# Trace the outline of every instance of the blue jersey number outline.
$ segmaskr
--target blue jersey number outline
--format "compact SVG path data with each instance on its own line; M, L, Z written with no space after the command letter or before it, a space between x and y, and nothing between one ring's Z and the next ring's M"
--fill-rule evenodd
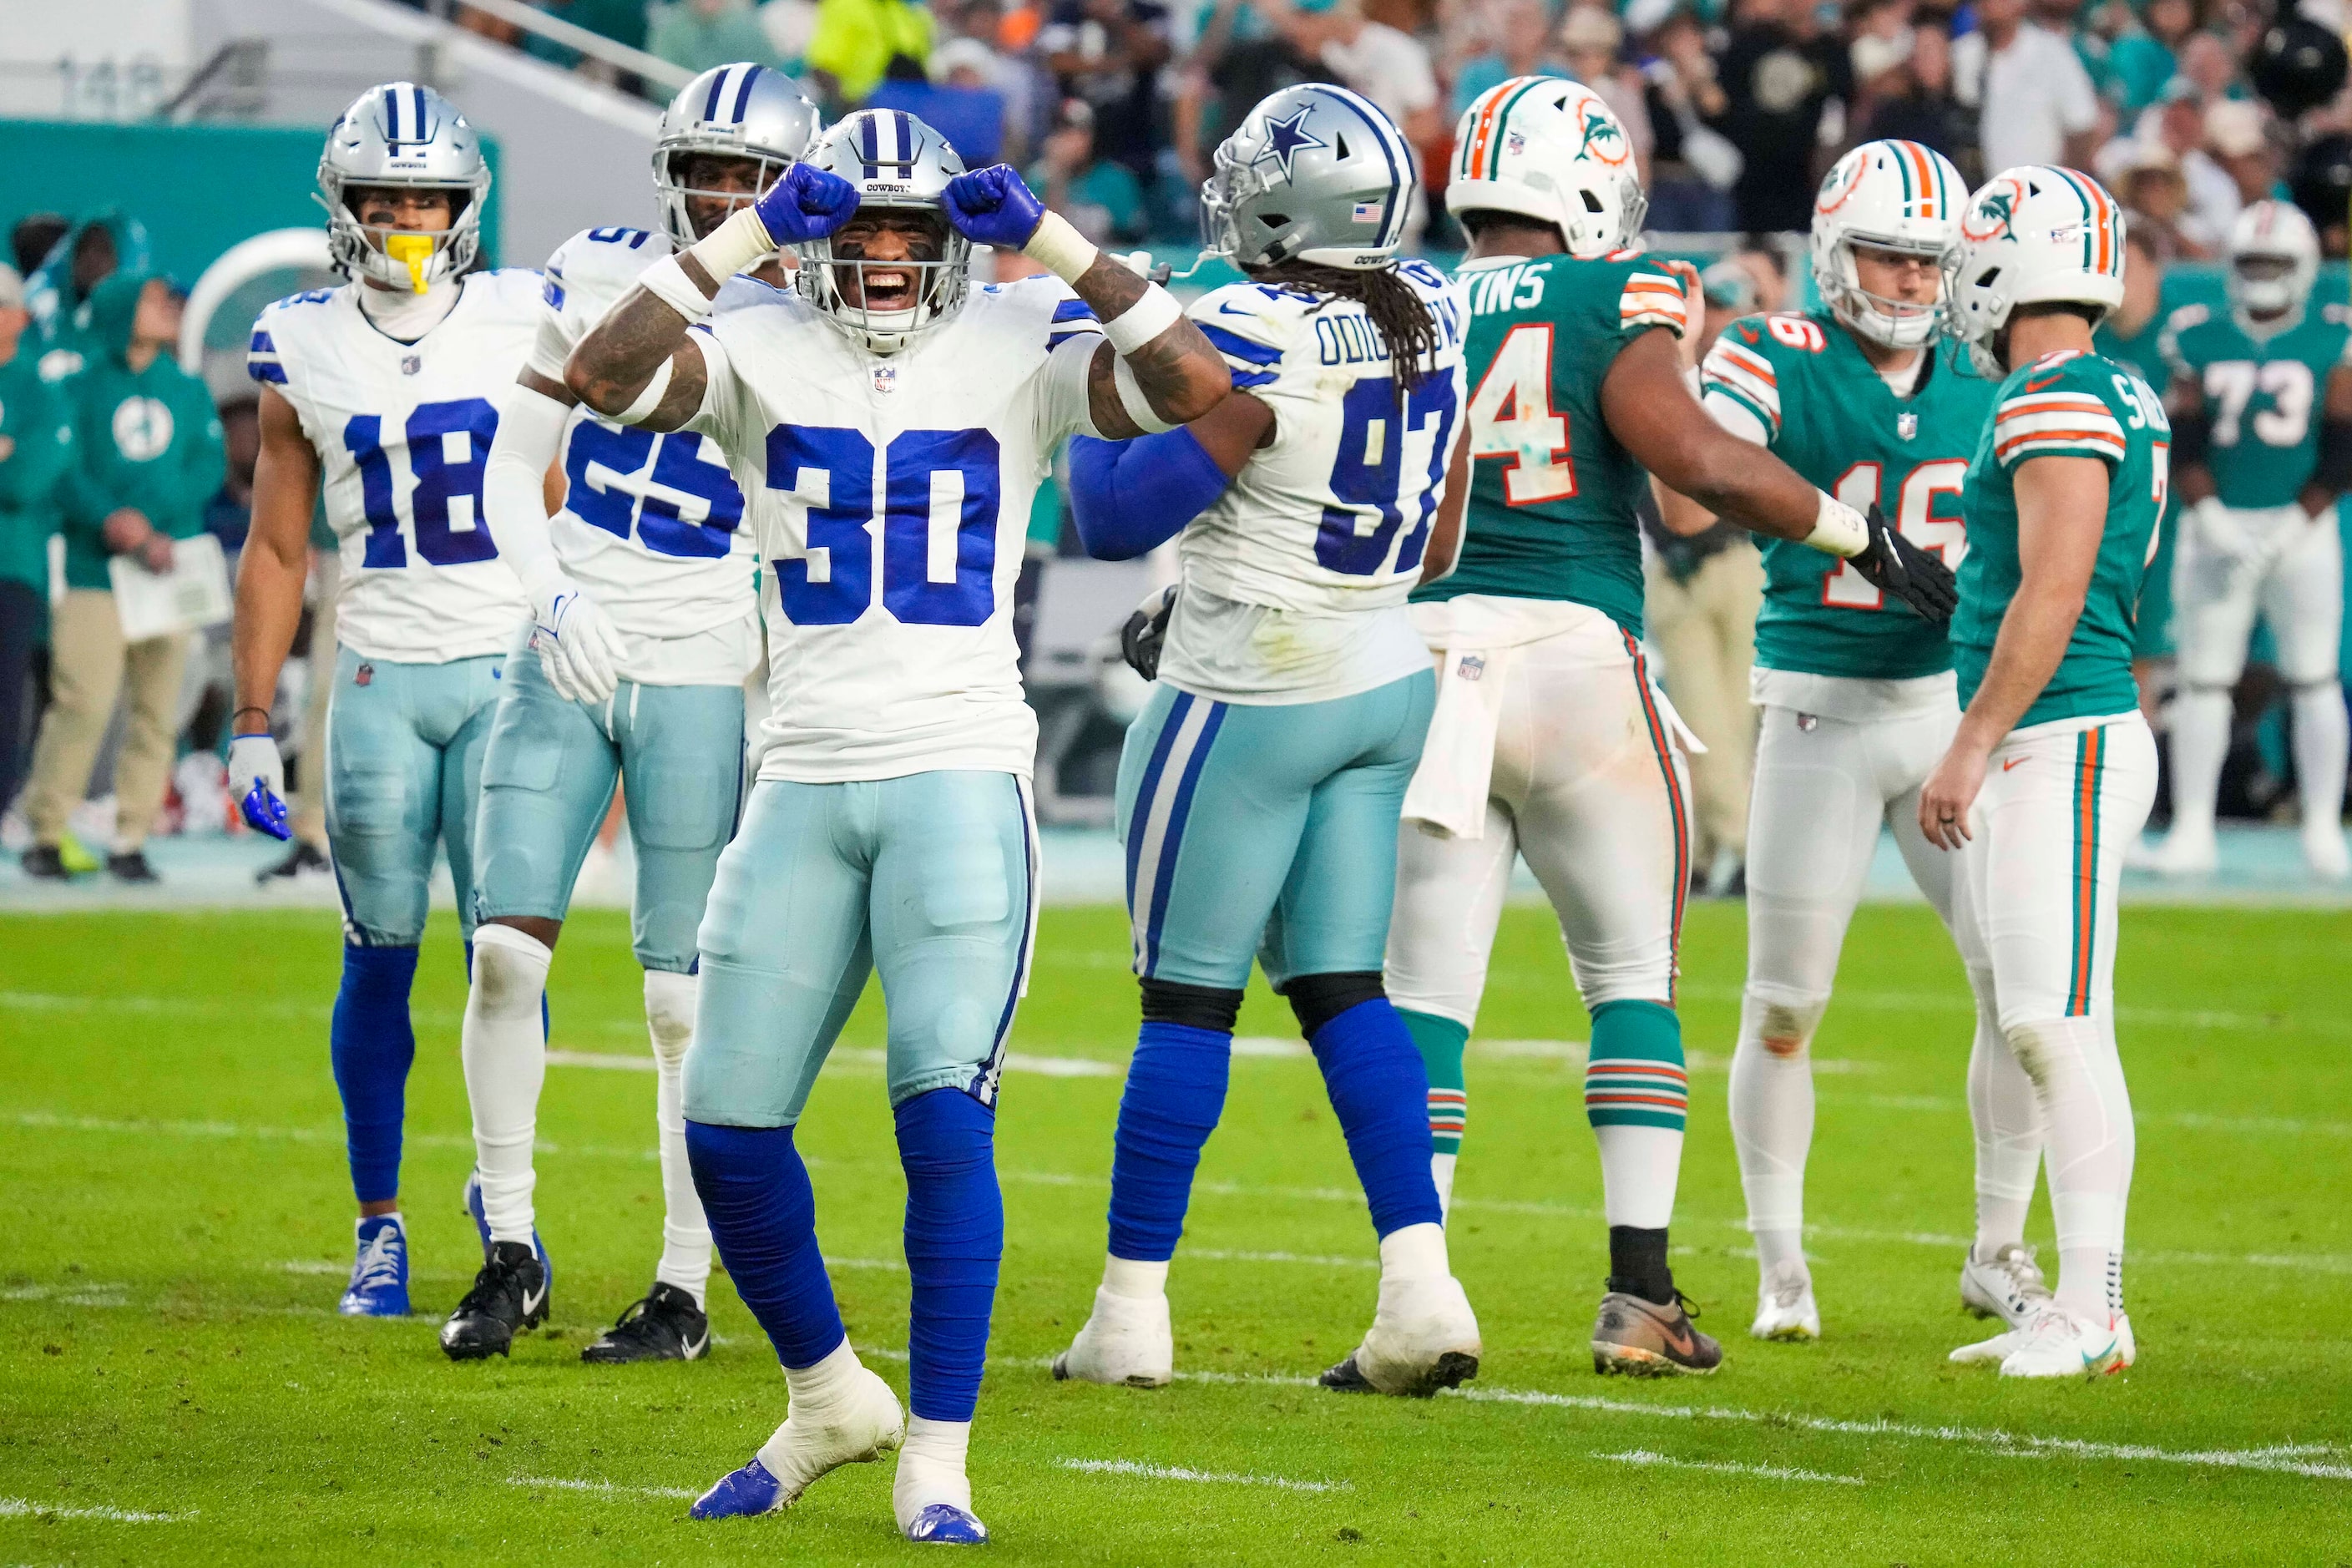
M890 441L883 459L882 605L901 624L976 626L985 624L995 609L993 580L1001 506L1000 447L993 434L977 428L960 430L906 429ZM822 500L807 497L805 552L800 556L774 561L780 603L788 619L798 626L844 625L856 620L874 601L872 526L875 521L876 453L866 435L851 428L780 425L767 437L767 485L772 489L807 493L812 474L824 474ZM942 475L956 476L957 520L952 581L933 582L929 573L931 519ZM822 554L824 574L812 577L812 559Z

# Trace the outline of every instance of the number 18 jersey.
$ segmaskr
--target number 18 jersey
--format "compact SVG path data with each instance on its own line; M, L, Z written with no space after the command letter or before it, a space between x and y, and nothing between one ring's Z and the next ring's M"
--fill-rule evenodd
M337 640L362 656L394 662L432 664L506 652L530 611L519 582L498 552L482 512L483 479L499 414L530 351L541 306L540 274L524 269L471 274L449 313L419 341L405 344L379 331L360 309L357 283L289 297L264 309L256 322L248 352L248 375L286 397L320 459L326 516L339 540L342 570L337 605Z
M1654 260L1622 253L1601 259L1495 258L1467 263L1459 277L1471 310L1466 350L1473 481L1456 569L1445 580L1414 593L1416 603L1475 595L1574 602L1598 608L1635 637L1643 630L1643 569L1634 509L1649 480L1645 471L1609 430L1601 416L1600 389L1619 351L1655 326L1684 334L1685 305L1681 282Z
M1746 317L1728 325L1709 350L1701 368L1701 397L1720 424L1770 448L1803 478L1860 511L1876 503L1906 538L1957 570L1967 547L1959 501L1966 473L1996 395L1997 384L1969 371L1957 344L1935 344L1910 396L1897 397L1844 327L1822 312ZM1866 680L1906 680L1940 674L1952 667L1946 633L1899 603L1891 604L1849 563L1795 542L1759 537L1767 575L1766 598L1756 626L1757 663L1765 668Z

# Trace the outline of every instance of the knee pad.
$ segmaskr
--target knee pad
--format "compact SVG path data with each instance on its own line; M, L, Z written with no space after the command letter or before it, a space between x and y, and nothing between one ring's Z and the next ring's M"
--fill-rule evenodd
M1286 983L1282 993L1291 1006L1303 1036L1311 1040L1332 1018L1364 1002L1385 996L1381 973L1376 971L1326 973L1294 977Z
M681 1061L692 1040L696 1009L697 978L690 974L649 969L645 974L644 1000L649 1033L656 1058L666 1065Z
M1230 1035L1234 1030L1244 994L1243 990L1194 985L1145 976L1140 980L1142 1021L1146 1023L1164 1023Z
M1805 1057L1830 999L1826 994L1810 996L1778 987L1748 986L1743 994L1742 1037L1754 1037L1767 1055L1780 1060L1794 1060Z
M539 1011L552 951L536 939L509 926L490 923L478 926L474 934L473 985L479 994L484 1014L501 1016Z

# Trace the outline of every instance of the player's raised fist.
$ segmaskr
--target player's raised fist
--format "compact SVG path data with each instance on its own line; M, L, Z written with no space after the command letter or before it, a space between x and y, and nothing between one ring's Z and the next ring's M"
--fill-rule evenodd
M994 247L1018 250L1029 242L1045 214L1044 205L1010 165L1000 163L961 174L950 182L944 191L944 206L954 227L971 241Z
M772 243L779 247L803 243L826 237L844 225L855 212L858 199L856 186L836 175L804 163L795 163L763 193L752 208Z

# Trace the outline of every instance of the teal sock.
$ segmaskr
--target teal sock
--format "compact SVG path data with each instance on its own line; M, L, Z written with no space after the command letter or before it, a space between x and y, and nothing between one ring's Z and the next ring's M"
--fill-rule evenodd
M1428 1114L1433 1154L1457 1155L1466 1124L1466 1089L1464 1063L1468 1027L1447 1018L1399 1006L1396 1010L1423 1058L1428 1081Z
M1687 1078L1678 1016L1669 1007L1649 1001L1620 1000L1593 1007L1585 1085L1586 1110L1600 1147L1608 1224L1664 1231L1672 1216L1687 1106Z

